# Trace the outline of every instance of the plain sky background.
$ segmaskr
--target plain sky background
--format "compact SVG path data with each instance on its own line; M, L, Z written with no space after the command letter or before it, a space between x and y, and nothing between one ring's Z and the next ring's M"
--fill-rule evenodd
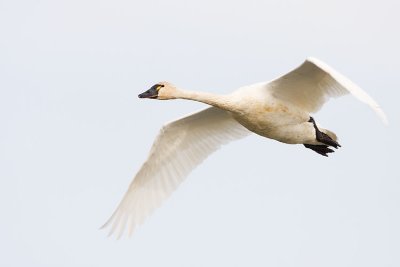
M400 107L399 103L400 37L400 2L396 0L366 1L284 1L280 0L260 1L120 1L79 0L57 1L1 1L0 7L0 266L306 266L400 266L400 180L399 169ZM320 58L358 84L378 102L387 114L390 124L387 128L368 107L350 96L329 102L315 117L319 123L338 134L343 147L326 159L300 145L286 145L254 135L225 147L208 158L136 232L133 238L116 241L98 228L110 216L146 155L162 123L204 107L201 103L186 101L151 101L138 99L137 95L159 81L168 80L183 88L222 93L231 91L241 86L274 78L301 64L308 55Z

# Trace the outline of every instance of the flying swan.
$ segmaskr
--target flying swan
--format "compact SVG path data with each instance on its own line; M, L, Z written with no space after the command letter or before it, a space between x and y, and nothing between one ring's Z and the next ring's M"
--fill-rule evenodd
M127 230L129 235L172 193L191 171L212 153L223 145L253 133L288 144L301 144L321 155L326 156L340 146L334 133L319 126L309 114L317 112L331 97L337 97L350 93L359 100L369 105L387 125L387 119L384 113L377 103L365 92L355 84L320 60L313 58L308 58L301 66L282 76L269 82L264 82L243 87L228 95L219 95L208 93L183 90L167 82L160 82L137 97L163 100L176 99L184 99L202 102L211 106L207 108L166 124L161 129L153 144L147 159L139 170L118 207L103 227L111 226L110 234L115 234L119 237Z

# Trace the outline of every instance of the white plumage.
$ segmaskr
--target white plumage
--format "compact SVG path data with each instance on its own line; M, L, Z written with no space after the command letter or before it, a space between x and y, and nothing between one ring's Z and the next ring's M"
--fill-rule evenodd
M210 154L215 151L222 145L250 134L251 133L235 121L228 112L214 107L211 107L206 109L169 123L162 127L152 147L148 157L136 175L119 206L107 223L114 222L111 229L111 233L117 232L120 237L127 224L129 234L132 234L134 228L138 225L173 192L189 173L198 165Z
M246 136L253 132L262 136L286 143L293 144L302 144L323 155L334 151L328 147L338 147L337 138L333 132L321 128L310 119L310 114L318 111L327 100L332 97L337 97L350 93L361 101L367 104L387 123L387 119L384 113L377 103L364 91L348 79L321 61L314 58L309 58L302 65L281 77L271 81L243 87L228 95L219 95L181 90L167 82L158 83L138 97L144 98L165 99L187 99L202 102L213 106L166 124L161 129L152 147L148 157L139 170L118 207L103 227L111 225L110 234L116 233L120 237L126 229L132 234L136 226L140 225L178 186L187 176L190 172L213 152L223 145ZM317 132L322 132L322 137Z
M386 116L377 103L365 92L361 88L344 76L333 69L323 62L315 58L308 58L303 64L294 70L272 82L273 92L274 96L289 102L310 113L314 113L318 111L327 100L331 97L339 97L344 95L350 93L359 100L369 105L381 118L386 125L388 122Z

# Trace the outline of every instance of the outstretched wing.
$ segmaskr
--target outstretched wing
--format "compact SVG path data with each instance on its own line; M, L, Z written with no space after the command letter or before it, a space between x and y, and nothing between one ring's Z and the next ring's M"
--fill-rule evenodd
M234 140L247 136L250 132L232 118L229 112L213 107L211 107L167 124L163 126L154 142L148 157L134 178L121 202L111 217L103 227L111 225L110 234L117 233L119 238L128 227L129 236L132 234L135 227L143 222L178 186L194 168L222 145Z
M350 93L359 100L367 104L378 114L385 124L387 124L387 119L385 114L378 104L365 92L359 87L347 78L336 71L320 60L313 58L308 58L302 65L281 77L271 82L269 87L274 97L288 102L310 113L314 113L318 111L327 100L332 97L338 97Z

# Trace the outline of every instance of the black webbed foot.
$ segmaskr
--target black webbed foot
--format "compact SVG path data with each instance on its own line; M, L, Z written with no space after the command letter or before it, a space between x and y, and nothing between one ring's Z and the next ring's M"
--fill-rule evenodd
M316 145L304 144L305 147L310 149L321 155L328 157L328 153L332 153L335 151L331 149L326 145Z

